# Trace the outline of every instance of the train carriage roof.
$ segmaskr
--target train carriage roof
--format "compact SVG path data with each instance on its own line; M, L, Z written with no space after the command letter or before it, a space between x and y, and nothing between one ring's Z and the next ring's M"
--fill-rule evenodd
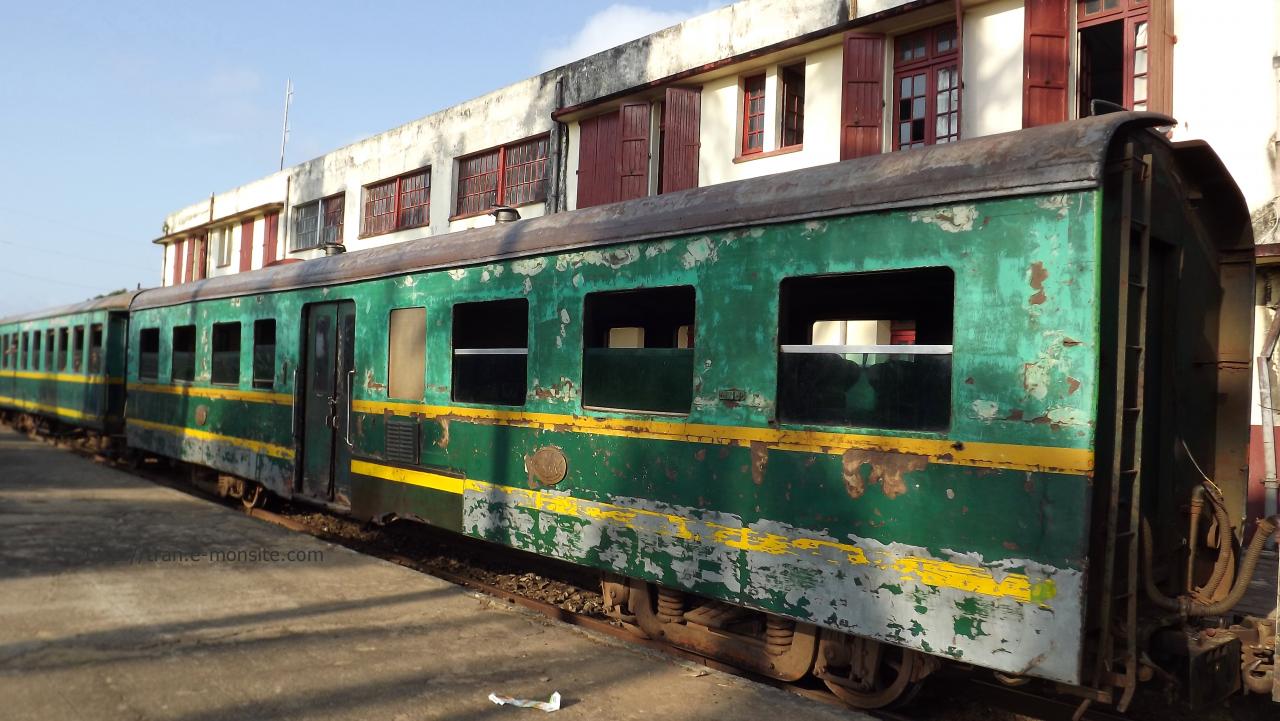
M332 285L430 270L665 237L890 209L906 208L990 198L1086 189L1099 186L1112 139L1121 133L1174 124L1172 117L1127 111L903 152L896 152L750 179L418 239L309 261L145 291L132 302L133 310L169 306L195 301ZM1214 172L1226 179L1218 184L1235 192L1235 222L1247 224L1247 209L1224 168L1199 158L1200 172Z
M0 325L38 320L99 310L118 311L127 311L134 298L140 293L146 291L124 291L68 305L51 308L0 318Z

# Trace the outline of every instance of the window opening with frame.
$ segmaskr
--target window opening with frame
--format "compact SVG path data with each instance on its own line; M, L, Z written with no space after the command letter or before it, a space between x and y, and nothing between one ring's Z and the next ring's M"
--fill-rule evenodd
M228 225L214 231L217 235L218 240L217 245L217 256L216 263L217 267L228 267L231 263L233 244L233 227Z
M237 322L213 324L211 338L211 383L223 385L238 385L240 376L241 324Z
M526 298L455 304L453 308L453 339L452 399L456 401L509 406L523 406L527 396L528 304Z
M425 168L364 187L361 238L423 226L429 224L430 192L430 168Z
M298 251L316 248L331 244L341 244L343 240L343 208L345 193L341 193L321 199L294 206L293 211L294 230L290 251Z
M804 121L805 74L804 63L780 69L779 73L782 85L781 144L783 148L803 145Z
M71 359L72 371L76 373L82 372L84 365L85 343L85 327L82 325L77 325L72 330L72 354Z
M894 149L904 149L957 141L960 136L960 114L959 49L956 26L949 23L898 37L894 44Z
M1094 114L1094 100L1137 111L1147 110L1150 72L1149 21L1150 5L1148 0L1080 0L1077 7L1077 26L1079 34L1079 116L1084 117Z
M27 370L31 368L31 361L30 357L31 345L30 332L24 332L21 336L21 370Z
M103 325L99 323L95 323L90 326L90 339L88 365L88 372L91 374L97 374L102 372L102 358L104 338L103 333Z
M175 381L193 381L195 376L196 329L194 325L175 326L172 330L171 363L171 379Z
M44 351L44 357L42 371L50 372L55 370L56 335L54 329L49 329L45 331Z
M387 393L389 398L422 401L425 393L426 347L426 307L393 308L389 315L388 362L388 376Z
M765 98L766 75L761 74L743 79L743 101L741 154L744 156L762 152L764 148Z
M782 422L910 430L944 430L950 425L954 288L954 272L948 267L792 278L782 281L780 292L779 417Z
M69 344L69 329L65 327L58 329L58 351L57 349L58 361L57 370L60 372L66 371L68 367L69 356L70 352Z
M549 136L543 135L458 159L457 200L455 218L487 212L496 205L516 206L545 200Z
M11 341L9 333L5 333L2 338L3 344L3 352L0 356L0 368L9 369L11 365Z
M142 328L139 333L139 356L138 377L145 380L154 380L158 378L160 343L160 330L156 328Z
M671 287L588 293L584 305L584 352L582 390L584 406L603 409L678 414L688 414L692 403L694 376L694 327L696 292L692 286Z
M261 319L254 321L253 332L252 384L255 389L271 389L274 385L276 346L276 319Z

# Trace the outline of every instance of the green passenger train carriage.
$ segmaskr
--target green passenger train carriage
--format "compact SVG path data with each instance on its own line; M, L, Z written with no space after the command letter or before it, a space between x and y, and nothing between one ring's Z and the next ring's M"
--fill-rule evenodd
M715 648L780 679L814 671L855 705L879 705L946 658L1110 694L1138 661L1119 629L1133 622L1123 592L1130 563L1128 498L1161 528L1173 528L1193 478L1169 460L1182 441L1231 493L1244 480L1218 448L1244 443L1249 378L1229 363L1220 337L1251 302L1224 291L1251 239L1239 193L1207 147L1171 145L1149 128L1170 121L1148 114L1118 114L489 227L144 293L133 303L128 371L130 444L258 483L276 494L348 510L359 518L414 518L475 537L594 567L607 574L606 597L615 616L691 649ZM870 648L858 638L887 642L880 680L856 679L854 657ZM1131 470L1139 453L1150 461L1140 490Z
M87 429L109 438L123 434L125 397L124 377L129 303L137 292L123 292L59 308L0 319L0 413L26 415L42 424Z

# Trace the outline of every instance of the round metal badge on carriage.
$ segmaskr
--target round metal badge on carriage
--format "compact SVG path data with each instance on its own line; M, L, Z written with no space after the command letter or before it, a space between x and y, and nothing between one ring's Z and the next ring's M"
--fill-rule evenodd
M567 460L562 449L554 446L546 446L539 449L525 458L526 471L541 484L548 486L557 484L567 476Z

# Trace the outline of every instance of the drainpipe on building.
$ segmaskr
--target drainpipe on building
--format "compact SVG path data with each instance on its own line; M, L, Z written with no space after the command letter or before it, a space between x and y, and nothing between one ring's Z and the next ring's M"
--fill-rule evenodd
M1277 477L1277 461L1275 453L1274 430L1275 425L1270 377L1270 364L1280 333L1280 309L1274 314L1263 344L1262 352L1257 359L1257 369L1259 385L1259 408L1261 413L1264 466L1264 517L1271 517L1277 513L1277 494L1280 487ZM1268 541L1268 547L1274 547L1274 539Z

